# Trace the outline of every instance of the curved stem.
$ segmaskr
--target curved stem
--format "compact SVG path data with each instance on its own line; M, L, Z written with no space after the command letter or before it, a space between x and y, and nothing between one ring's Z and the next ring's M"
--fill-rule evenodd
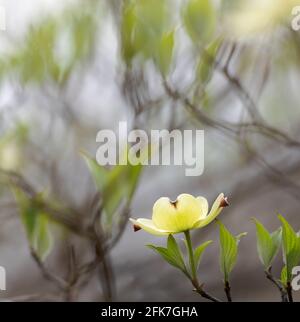
M283 286L280 284L272 274L272 267L269 268L269 269L265 271L266 277L269 280L277 287L280 293L282 303L283 302L288 302L287 293Z
M205 298L213 302L222 302L222 301L204 291L202 287L198 286L197 288L194 284L195 288L195 292L196 292L204 298Z
M195 262L193 249L189 230L188 230L184 232L184 233L186 240L186 241L189 257L190 266L191 274L190 278L192 283L195 288L195 292L196 292L204 298L205 298L213 302L221 302L220 300L209 294L205 291L203 289L199 282L197 275L197 270Z

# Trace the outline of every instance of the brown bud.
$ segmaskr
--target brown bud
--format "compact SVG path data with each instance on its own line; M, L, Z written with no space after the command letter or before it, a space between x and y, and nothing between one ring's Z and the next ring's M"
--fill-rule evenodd
M135 224L134 223L133 228L134 232L136 232L142 229L141 228L141 227Z
M222 199L220 203L220 206L221 208L229 206L228 198L226 197Z

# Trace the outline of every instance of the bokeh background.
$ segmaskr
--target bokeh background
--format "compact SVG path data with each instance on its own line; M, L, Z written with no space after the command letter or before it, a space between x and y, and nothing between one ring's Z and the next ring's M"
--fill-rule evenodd
M141 231L134 233L128 221L129 217L151 217L152 205L161 195L174 199L182 192L206 196L211 203L221 191L229 197L230 207L225 209L220 218L235 235L245 231L249 234L240 242L238 262L231 279L233 298L244 301L279 301L279 293L265 277L257 255L254 226L251 217L256 217L272 231L279 226L278 213L284 214L296 230L300 229L299 205L300 125L299 95L300 67L300 33L291 28L292 8L298 4L293 0L240 1L236 0L203 1L191 0L28 0L24 1L2 0L0 4L6 9L6 30L0 32L0 265L7 269L7 291L0 293L2 300L45 301L202 301L182 275L145 246L149 243L164 244L165 240ZM130 129L205 129L205 171L200 177L185 177L185 167L171 166L126 167L100 170L86 155L95 158L97 148L96 135L100 129L117 129L120 121L127 121ZM204 255L198 275L208 291L224 299L222 277L219 268L218 226L212 223L208 227L193 232L194 243L215 240ZM274 265L274 275L280 276L282 262L280 254Z

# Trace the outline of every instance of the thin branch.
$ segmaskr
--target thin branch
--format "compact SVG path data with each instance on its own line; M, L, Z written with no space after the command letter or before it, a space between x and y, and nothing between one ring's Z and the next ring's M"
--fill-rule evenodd
M213 302L222 302L222 301L215 297L207 293L202 287L198 286L196 286L194 291L200 295L204 298L209 300Z
M289 302L293 302L292 287L290 282L288 282L286 288L287 293L289 301Z
M224 289L227 299L228 302L232 302L231 289L230 285L228 281L226 281L224 287Z
M194 291L196 292L204 298L205 298L213 302L221 302L220 300L213 296L209 294L203 289L203 285L200 285L197 275L197 270L196 268L194 254L189 230L188 230L184 232L184 234L186 239L186 243L188 251L189 258L190 264L191 274L192 275L188 276L191 282L195 288Z
M49 271L41 260L38 255L32 247L31 249L31 255L33 259L39 268L43 275L45 279L51 282L57 286L61 291L65 291L67 285L66 281L65 281L59 277Z
M269 269L265 271L266 276L268 280L269 280L276 286L280 293L282 303L283 302L288 302L287 295L287 293L281 283L277 281L275 277L272 275L271 270L272 268L270 267Z

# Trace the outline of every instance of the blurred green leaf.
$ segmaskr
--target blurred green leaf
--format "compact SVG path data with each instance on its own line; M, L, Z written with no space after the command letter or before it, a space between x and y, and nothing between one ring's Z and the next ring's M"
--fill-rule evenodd
M278 216L278 217L282 224L282 231L283 251L284 261L286 266L287 274L287 282L291 282L292 276L292 271L293 267L298 265L300 261L300 239L285 218L281 215Z
M86 12L82 13L76 11L72 18L70 23L72 27L72 31L74 42L75 51L74 58L75 62L78 60L83 58L88 55L93 45L95 35L96 25L93 16L91 12Z
M36 225L38 213L36 208L32 203L28 197L19 189L18 188L14 188L14 194L20 210L21 219L23 224L30 244L32 245L34 242Z
M197 68L197 80L204 84L210 81L212 77L214 69L215 57L217 53L222 41L221 38L218 38L215 40L206 47L204 52L201 56L198 63Z
M278 252L281 245L282 231L282 229L280 228L271 234L267 231L263 225L258 220L254 218L255 223L256 227L257 239L257 248L259 256L261 262L264 266L265 270L267 270L271 267L272 263L276 256Z
M34 82L42 82L47 76L56 79L59 72L59 67L54 58L53 49L55 46L55 40L57 29L54 19L50 19L37 26L31 27L25 39L23 48L10 60L10 64L16 71L20 73L20 77L23 83Z
M24 192L16 187L13 188L13 189L16 200L20 210L20 214L23 225L25 229L28 241L30 245L34 250L40 258L41 260L45 260L50 253L53 247L53 239L50 230L49 223L49 218L43 211L39 209L39 204L38 195L36 200L32 200L27 197Z
M190 37L194 43L199 44L199 42L206 44L211 41L214 35L216 27L216 12L212 0L189 0L186 6L183 11L183 21L187 32Z
M209 244L210 245L213 241L210 240L210 241L205 242L197 247L196 248L194 251L194 256L196 269L198 268L201 261L201 258L203 253Z
M134 31L136 27L136 21L135 6L127 1L127 5L126 2L123 9L121 32L122 52L123 58L128 65L130 64L136 52L135 53L136 50L134 40Z
M170 13L167 5L170 1L166 0L154 0L150 1L146 0L133 0L124 2L122 17L121 40L122 55L126 64L130 66L134 57L139 55L145 59L153 58L155 59L159 58L159 67L163 66L164 71L167 68L166 57L170 55L171 44L172 42L171 36L164 38L164 34L170 29Z
M113 219L113 216L122 202L126 201L125 202L127 206L129 205L136 189L139 178L141 174L142 169L142 165L132 165L129 163L126 165L117 165L112 168L108 170L103 166L99 165L96 161L85 155L84 156L86 161L92 175L94 179L96 185L101 195L102 199L102 205L105 210L107 215L108 223L111 224Z
M76 64L88 55L92 49L97 27L95 21L94 12L97 5L96 2L91 2L83 9L77 5L69 6L60 14L56 16L48 16L40 23L31 26L25 36L19 47L11 54L3 57L0 66L0 72L5 73L13 73L19 76L20 80L25 84L30 83L40 84L46 80L51 80L61 84L67 80ZM59 41L61 36L65 30L69 30L69 37L64 40L64 46L63 50L71 52L68 62L62 63L62 59L58 54Z
M35 238L32 247L34 248L36 252L42 260L45 260L50 253L53 247L53 240L49 227L49 221L48 216L42 213L40 213L39 215L38 213L35 231Z
M227 282L229 281L229 276L234 267L236 263L238 252L238 246L240 238L246 235L246 233L243 233L237 236L233 236L227 229L219 220L218 223L220 227L219 231L220 237L220 267L222 272L224 276L224 281Z
M158 66L163 76L166 77L169 71L172 61L174 45L174 31L168 33L166 33L162 36L159 48L158 49L158 58L157 60Z

